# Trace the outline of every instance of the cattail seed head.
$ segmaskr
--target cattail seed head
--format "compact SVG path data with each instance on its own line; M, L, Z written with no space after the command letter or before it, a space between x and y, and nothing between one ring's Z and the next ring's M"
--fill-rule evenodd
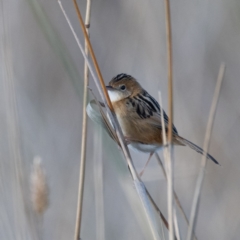
M31 198L33 206L34 211L39 214L43 214L46 209L47 209L48 205L48 190L46 176L45 172L42 165L42 161L40 157L36 156L34 159L33 164L31 176Z

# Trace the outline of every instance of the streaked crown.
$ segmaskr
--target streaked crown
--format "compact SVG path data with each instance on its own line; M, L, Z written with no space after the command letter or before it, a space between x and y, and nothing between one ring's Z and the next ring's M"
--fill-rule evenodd
M112 81L117 82L123 79L127 79L125 80L130 79L134 79L135 80L132 76L125 73L120 73L122 74L119 74L112 79Z
M135 78L130 75L129 75L125 73L120 73L122 74L119 74L113 78L112 79L109 83L109 86L114 87L112 88L121 90L121 88L126 88L126 90L132 94L133 93L141 91L142 89L141 85L139 84Z

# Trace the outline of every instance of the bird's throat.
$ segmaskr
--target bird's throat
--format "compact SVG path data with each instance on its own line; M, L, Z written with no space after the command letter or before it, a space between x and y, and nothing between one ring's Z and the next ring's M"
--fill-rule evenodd
M118 91L114 90L108 90L108 92L111 102L115 102L119 101L123 98L122 94Z

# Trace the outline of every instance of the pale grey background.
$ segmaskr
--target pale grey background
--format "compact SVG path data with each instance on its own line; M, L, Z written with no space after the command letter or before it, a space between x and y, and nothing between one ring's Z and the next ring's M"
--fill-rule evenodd
M179 1L171 0L171 7L173 39L174 87L174 121L180 135L202 146L211 102L220 64L224 61L227 66L214 125L210 153L221 163L221 167L209 162L207 168L201 199L196 231L199 240L204 239L232 240L239 239L240 212L239 208L240 196L239 186L240 178L239 147L240 125L239 69L240 53L240 2L236 0L183 0ZM4 35L8 36L6 52L10 55L17 106L20 146L24 169L26 197L29 195L27 184L33 158L36 154L42 157L48 178L50 193L50 204L43 220L42 239L72 239L75 219L79 161L81 138L82 104L81 93L83 74L83 58L56 1L42 0L38 2L42 7L56 32L68 51L78 71L79 77L73 77L79 85L74 85L56 50L44 34L27 0L1 0L1 22L0 33L1 45L6 47L3 43ZM136 77L149 93L157 98L157 91L161 89L165 110L167 106L167 75L164 1L124 0L119 1L99 0L92 2L91 33L91 41L106 83L118 73L125 72ZM103 168L105 223L105 239L147 239L128 202L119 183L118 169L106 152L111 150L118 160L122 161L117 149L108 137L104 134L103 149ZM1 47L0 110L0 127L1 135L0 146L1 166L0 239L32 239L30 234L26 234L29 225L14 222L14 200L14 189L11 184L13 175L11 151L8 147L7 100L10 96L4 92L4 81L6 81L6 57ZM175 186L188 217L201 156L187 148L175 147ZM82 239L96 239L96 230L93 158L93 123L89 121L89 129L87 151L86 180ZM152 160L143 178L160 207L166 215L166 184L155 160ZM83 40L72 1L62 1L81 40ZM132 153L139 171L147 158L147 154ZM180 216L181 236L186 237L186 225ZM18 234L18 225L24 225L25 236ZM125 176L129 185L135 191L130 178ZM85 2L81 1L81 11L85 12ZM91 78L90 86L95 89ZM31 209L29 202L27 212Z

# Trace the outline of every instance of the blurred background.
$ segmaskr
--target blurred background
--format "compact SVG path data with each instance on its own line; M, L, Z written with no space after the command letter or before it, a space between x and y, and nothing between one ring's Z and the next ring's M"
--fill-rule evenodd
M0 40L1 44L0 85L0 239L73 239L76 213L82 121L83 73L84 60L57 2L44 0L0 0ZM240 2L236 0L183 0L179 1L171 0L171 10L173 45L174 87L174 123L181 135L202 147L209 112L220 64L225 61L227 67L220 95L209 152L221 163L220 167L211 162L208 162L201 198L195 232L199 240L204 239L232 240L239 239L240 212L239 208L240 196L239 184L240 180L239 144L240 130L239 64L240 60ZM164 1L124 0L119 1L99 0L92 1L90 34L92 44L106 84L116 75L123 72L133 75L149 93L158 99L158 90L162 92L163 106L167 111L167 69ZM124 159L116 145L101 128L89 120L88 124L86 169L81 236L83 240L98 239L118 240L123 239L152 239L142 209ZM186 147L175 147L174 186L186 213L189 218L193 194L202 156ZM44 214L40 217L33 212L31 202L30 182L33 160L36 155L41 157L47 178L49 204ZM166 181L154 157L146 169L142 178L161 210L167 217ZM61 0L63 5L81 41L84 41L72 1ZM148 154L131 152L136 167L139 172L148 158ZM177 210L182 239L186 239L187 225ZM86 1L79 2L81 13L85 15ZM90 86L99 97L91 77Z

